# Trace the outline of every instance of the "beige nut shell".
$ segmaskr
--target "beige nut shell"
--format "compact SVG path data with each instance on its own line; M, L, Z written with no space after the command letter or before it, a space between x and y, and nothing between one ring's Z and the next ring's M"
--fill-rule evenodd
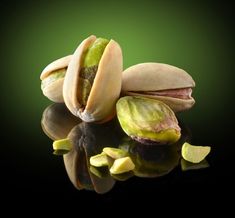
M123 71L122 78L122 91L124 95L137 95L157 99L162 101L171 107L174 112L177 112L189 109L194 105L195 101L193 98L187 99L182 99L166 96L149 95L142 93L138 93L136 92L152 91L156 91L172 89L189 88L195 87L195 83L192 77L185 71L177 67L171 65L160 63L142 63L130 67Z
M64 78L59 78L59 79L50 84L42 89L43 94L52 101L60 103L60 102L64 102L63 97L63 88ZM40 76L40 79L43 80L47 78L50 75L59 70L67 67L72 57L72 55L67 55L69 56L66 56L54 61L45 67Z
M83 109L78 101L77 95L79 80L79 75L82 63L83 54L87 49L96 39L95 35L91 35L80 44L74 53L72 58L69 64L64 81L63 91L63 95L65 103L69 110L76 116L80 117L83 121L88 122L101 122L106 120L112 117L115 113L115 104L119 97L121 89L121 79L123 66L122 56L122 52L120 47L118 43L111 39L104 51L99 63L97 72L88 98L87 105Z

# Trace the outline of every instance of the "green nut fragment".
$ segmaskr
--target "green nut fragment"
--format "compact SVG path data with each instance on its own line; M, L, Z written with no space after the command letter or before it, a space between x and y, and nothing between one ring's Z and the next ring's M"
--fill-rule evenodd
M198 163L202 161L209 153L211 149L211 147L209 146L198 146L192 145L186 142L185 142L182 147L181 153L183 158L188 161L194 163Z
M57 140L53 142L53 149L56 150L70 150L72 149L72 145L69 139L67 138L63 139Z
M205 159L198 163L193 163L189 162L182 158L181 161L181 167L182 171L195 170L206 168L210 167L209 166L209 164L206 159Z
M65 74L67 69L65 68L61 69L60 69L51 73L51 74L44 79L42 80L41 85L41 89L43 90L54 82L60 79L65 77Z
M113 174L119 174L131 171L132 170L136 167L135 166L133 162L130 157L125 157L117 159L116 159L113 164L111 168L110 169L110 173Z
M87 103L87 102L96 74L96 73L98 69L98 65L101 58L105 49L105 48L109 42L109 40L101 38L97 38L94 42L87 50L84 55L84 57L83 66L79 75L80 79L79 80L79 93L80 93L78 97L80 101L80 102L84 107Z
M94 156L90 157L90 163L92 166L99 167L108 166L108 160L106 154L103 152Z
M109 147L105 147L103 150L104 153L114 159L122 158L123 157L127 156L127 152L121 149Z
M177 119L174 113L167 105L160 101L153 99L137 96L127 96L119 99L116 105L117 111L117 116L123 130L132 138L142 143L155 144L153 143L162 144L171 144L179 140L181 134Z
M93 66L98 65L99 62L101 58L105 48L109 42L109 40L102 38L97 38L94 43L90 46L86 52L84 59L84 67L89 67Z

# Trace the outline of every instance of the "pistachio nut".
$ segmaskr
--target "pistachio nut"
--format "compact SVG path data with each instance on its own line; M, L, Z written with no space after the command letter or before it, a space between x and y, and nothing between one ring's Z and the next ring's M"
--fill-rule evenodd
M192 88L195 87L195 83L191 76L185 71L179 68L167 64L157 63L142 63L130 67L123 71L122 80L122 91L123 95L136 95L156 99L160 100L167 104L175 112L182 111L190 108L194 105L195 101L191 95L192 93Z
M123 130L132 138L140 142L150 144L170 144L178 141L181 135L181 130L178 124L177 118L172 110L167 105L160 101L153 99L137 96L127 96L119 99L116 106L117 108L117 116Z
M122 52L118 43L113 40L108 41L107 39L97 38L93 35L83 40L74 53L67 70L64 81L63 92L64 101L69 110L76 116L80 117L84 122L103 122L112 118L115 114L115 104L119 97L121 89L122 61Z
M47 66L45 68L42 72L40 76L41 82L41 88L44 95L49 99L54 102L63 102L63 86L64 78L66 73L67 67L71 59L72 55L69 55L54 61Z

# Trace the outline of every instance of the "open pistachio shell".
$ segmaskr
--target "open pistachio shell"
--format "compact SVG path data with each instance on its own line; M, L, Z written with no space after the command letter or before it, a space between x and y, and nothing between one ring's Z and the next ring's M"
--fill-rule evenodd
M195 101L191 96L192 88L195 87L195 83L191 76L185 71L179 68L167 64L157 63L142 63L130 67L123 71L122 80L122 91L123 95L137 95L141 96L160 100L167 104L175 112L182 111L190 108L194 105Z
M54 102L63 102L63 91L62 93L64 78L67 68L68 65L71 59L72 55L69 55L54 61L47 66L45 68L42 72L40 76L41 81L42 79L41 88L42 90L44 95Z
M181 134L181 130L178 124L177 118L172 110L167 105L160 101L154 99L146 98L138 96L127 96L119 99L117 103L117 116L123 130L132 138L142 143L151 144L171 144L179 140Z
M78 94L80 77L79 76L82 66L83 57L85 53L91 44L95 42L96 37L92 35L83 41L78 47L74 53L72 58L69 64L64 81L63 91L63 95L65 103L69 110L76 116L80 117L83 121L88 122L103 122L107 120L112 118L115 113L115 104L119 97L121 89L122 61L122 52L120 46L114 40L110 40L105 48L101 58L99 62L97 71L85 106L82 105L82 102L79 102Z

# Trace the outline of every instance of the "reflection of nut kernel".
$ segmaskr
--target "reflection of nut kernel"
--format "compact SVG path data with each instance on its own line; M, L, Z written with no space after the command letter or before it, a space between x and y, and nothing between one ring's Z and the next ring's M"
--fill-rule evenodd
M99 154L94 156L90 157L90 164L93 166L97 167L108 166L108 160L106 154L103 152Z
M119 174L133 170L135 167L135 166L130 157L125 157L117 159L116 159L113 164L113 165L110 169L110 173L113 174Z

